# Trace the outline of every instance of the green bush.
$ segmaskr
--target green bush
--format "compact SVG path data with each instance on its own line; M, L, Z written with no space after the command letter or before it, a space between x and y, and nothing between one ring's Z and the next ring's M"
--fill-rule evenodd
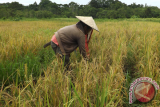
M134 15L130 18L139 18L139 16Z
M6 17L1 18L4 20L6 20Z
M51 18L53 14L51 13L53 12L47 11L37 11L36 13L35 11L36 17L37 18Z

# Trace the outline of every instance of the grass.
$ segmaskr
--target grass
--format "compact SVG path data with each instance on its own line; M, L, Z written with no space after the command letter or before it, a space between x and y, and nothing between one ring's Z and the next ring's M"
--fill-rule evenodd
M13 107L17 106L28 107L32 106L37 107L49 106L80 107L101 107L122 106L126 107L131 106L133 107L138 106L160 106L160 92L159 90L154 100L146 104L141 104L137 101L134 105L129 105L128 93L130 84L134 79L145 76L151 78L160 84L159 60L160 50L159 52L160 47L159 43L160 39L159 23L151 22L127 20L115 21L106 21L96 20L97 25L101 33L94 31L91 41L89 44L91 57L90 61L86 62L82 59L79 53L76 56L75 52L71 54L71 65L74 70L70 71L64 72L63 67L54 54L50 47L43 49L43 45L49 41L56 30L57 31L61 27L76 23L78 20L67 19L55 20L23 21L14 22L10 21L0 21L0 42L1 47L0 52L2 53L0 57L1 65L0 69L5 78L1 80L0 102L0 106L9 106ZM8 84L3 84L7 77L9 79ZM6 75L8 72L16 74L14 76ZM39 72L44 72L42 77Z

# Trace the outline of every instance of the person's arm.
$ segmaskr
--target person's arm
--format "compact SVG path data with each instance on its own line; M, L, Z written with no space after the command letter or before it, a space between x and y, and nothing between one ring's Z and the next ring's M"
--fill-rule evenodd
M88 58L86 54L85 41L85 36L83 36L78 39L78 44L80 52L85 60L88 60Z

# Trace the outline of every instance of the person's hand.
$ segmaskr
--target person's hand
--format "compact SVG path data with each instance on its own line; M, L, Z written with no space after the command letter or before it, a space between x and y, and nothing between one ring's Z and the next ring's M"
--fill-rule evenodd
M87 54L87 58L89 61L90 57L90 54Z

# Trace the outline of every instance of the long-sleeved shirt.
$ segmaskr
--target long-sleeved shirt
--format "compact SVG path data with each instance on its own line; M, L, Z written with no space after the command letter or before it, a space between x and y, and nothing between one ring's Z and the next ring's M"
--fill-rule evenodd
M58 30L52 38L51 41L52 41L59 46L61 50L63 55L68 55L72 52L78 47L79 47L80 52L83 56L84 58L88 57L85 55L90 53L89 52L88 44L91 37L90 35L88 39L88 35L85 35L83 27L79 21L77 24L73 25L67 26ZM92 32L91 33L92 35Z

